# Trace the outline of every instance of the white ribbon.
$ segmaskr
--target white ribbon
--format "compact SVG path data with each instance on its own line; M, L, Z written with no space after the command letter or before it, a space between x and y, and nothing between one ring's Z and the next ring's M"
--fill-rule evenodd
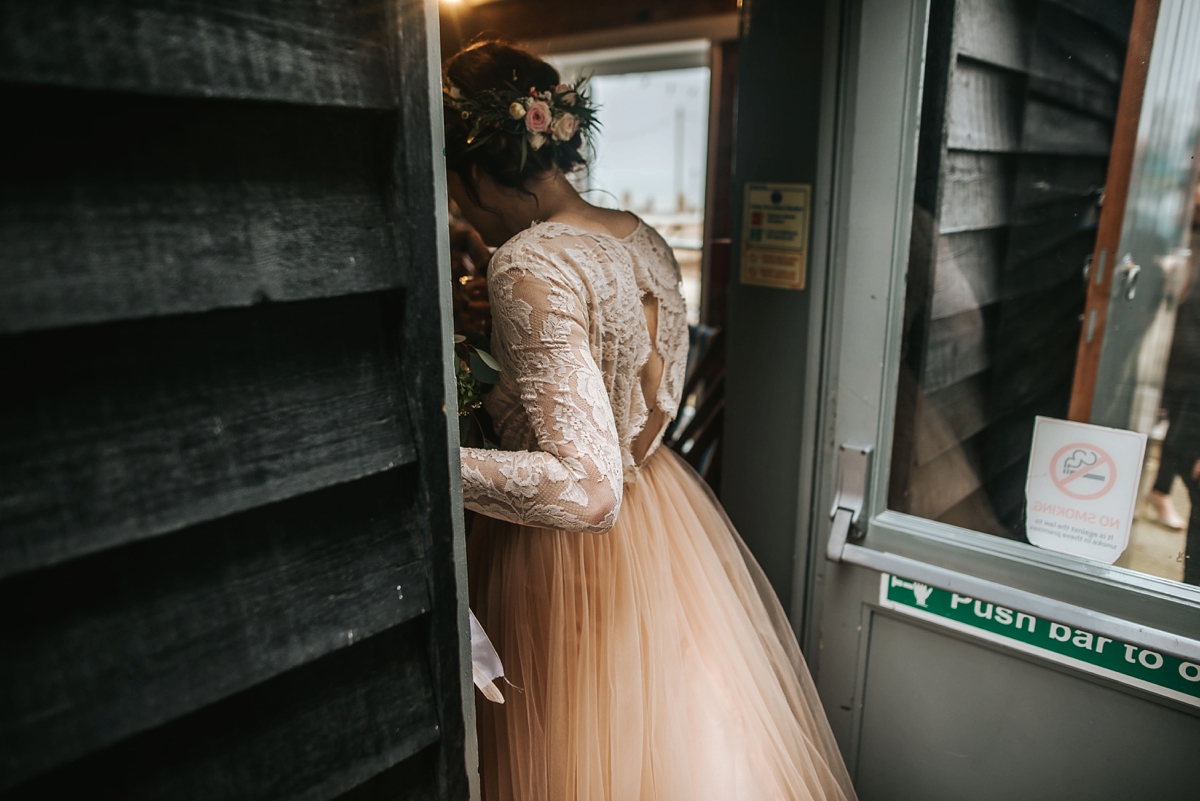
M504 669L499 656L483 628L471 610L470 618L473 677L474 683L488 700L501 704L505 703L503 696L495 684L496 680L504 676Z

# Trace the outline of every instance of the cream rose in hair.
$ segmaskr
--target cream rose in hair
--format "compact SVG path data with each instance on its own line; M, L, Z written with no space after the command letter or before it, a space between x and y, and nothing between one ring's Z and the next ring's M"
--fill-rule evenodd
M525 106L520 102L512 102L509 107L509 113L511 118L515 120L520 120L525 116L526 112Z
M559 141L567 141L571 139L578 129L579 125L578 119L574 114L563 112L553 122L551 126L551 132L554 138Z
M529 104L525 117L525 122L527 130L532 133L539 133L547 131L550 125L551 119L551 111L547 103L541 100L536 100Z

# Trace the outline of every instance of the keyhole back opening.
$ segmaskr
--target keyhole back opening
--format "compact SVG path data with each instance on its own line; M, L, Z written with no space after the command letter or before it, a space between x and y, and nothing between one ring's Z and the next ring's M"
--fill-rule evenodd
M639 383L648 413L645 425L632 442L632 453L635 463L640 467L656 442L667 422L667 418L658 401L658 391L664 376L665 362L658 348L658 330L659 300L652 294L648 292L642 296L642 307L651 346L650 356L638 372Z

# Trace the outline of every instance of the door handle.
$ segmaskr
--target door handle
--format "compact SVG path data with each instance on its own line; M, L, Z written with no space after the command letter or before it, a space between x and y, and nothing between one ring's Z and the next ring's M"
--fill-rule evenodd
M862 525L862 513L866 504L873 447L845 443L839 449L839 473L837 493L830 514L833 524L825 556L831 561L840 562L849 536L859 538L865 535L865 529Z
M1141 271L1141 267L1134 262L1130 253L1126 253L1121 260L1123 280L1122 285L1122 290L1127 300L1133 300L1136 294L1137 284Z

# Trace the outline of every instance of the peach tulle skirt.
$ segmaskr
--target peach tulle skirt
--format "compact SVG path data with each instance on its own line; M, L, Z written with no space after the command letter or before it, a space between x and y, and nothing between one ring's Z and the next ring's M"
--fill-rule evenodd
M636 483L628 485L616 526L607 534L595 535L529 528L478 516L468 543L471 605L498 650L507 672L503 706L476 696L483 794L485 801L791 801L802 799L854 799L854 792L803 660L777 599L708 488L678 456L663 447L646 462Z

